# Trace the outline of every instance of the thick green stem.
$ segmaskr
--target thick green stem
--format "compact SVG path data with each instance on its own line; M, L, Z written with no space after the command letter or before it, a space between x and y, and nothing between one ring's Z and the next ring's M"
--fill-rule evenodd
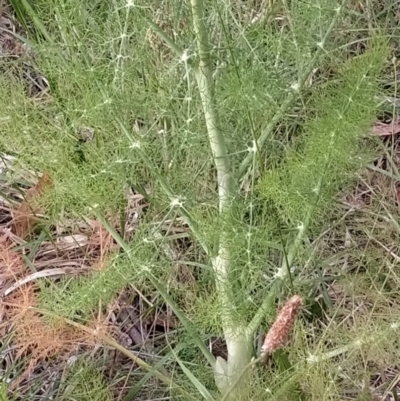
M194 29L197 39L200 60L199 65L195 71L196 78L201 98L206 125L213 157L217 171L218 181L219 200L220 212L223 213L229 208L233 197L235 196L237 188L233 177L226 146L225 140L219 124L219 118L215 101L212 63L210 55L210 46L206 27L204 23L203 8L202 0L192 0L193 19Z
M225 141L223 134L220 127L214 92L213 74L208 33L204 23L203 6L202 0L191 0L192 8L194 29L196 36L200 61L195 73L203 108L209 140L217 172L220 216L223 220L229 213L233 201L238 191L238 185L233 176ZM212 261L216 282L217 290L223 307L222 324L228 351L228 359L219 372L224 377L220 380L216 377L219 388L223 393L234 382L252 357L252 349L246 326L241 327L234 324L231 311L234 306L234 299L230 280L231 276L231 256L227 245L228 233L222 229L220 237L218 254ZM243 382L247 381L243 376ZM232 394L237 397L236 392Z
M201 98L208 136L217 172L218 181L219 209L222 219L227 214L237 190L236 184L233 178L224 137L220 129L218 114L216 107L215 101L211 62L209 41L205 24L203 18L203 5L201 0L192 0L193 21L195 34L196 34L200 59L199 65L195 72L197 82ZM230 266L230 255L225 245L226 241L226 233L221 232L219 250L217 256L212 259L212 263L216 277L217 287L224 304L224 309L228 308L232 301L229 296L230 290L229 274Z
M255 358L250 361L242 370L241 374L237 376L236 380L232 384L229 389L225 392L224 396L222 397L220 401L224 401L229 400L229 398L234 391L236 391L237 388L241 381L244 376L248 376L250 368L259 363L260 362L264 359L260 357L256 359Z
M220 129L219 120L214 94L213 73L207 29L204 23L203 8L203 0L191 0L192 8L194 29L196 36L200 61L196 69L191 61L190 65L194 70L199 90L211 149L217 172L218 182L219 208L221 218L224 219L229 213L233 201L238 192L238 186L232 172L224 136ZM234 299L231 289L230 275L231 265L230 253L227 244L227 234L223 229L219 239L219 247L217 255L211 258L217 289L223 307L222 324L228 351L228 361L222 361L212 364L216 372L216 382L222 393L230 387L233 382L237 381L240 374L240 381L246 382L246 378L243 374L243 367L248 364L252 356L252 343L246 326L239 327L234 323L231 312L234 305ZM173 51L183 59L185 52L178 48L172 40L155 24L151 23L152 28L163 38ZM192 229L196 229L196 225L185 210L181 210ZM200 240L207 253L211 256L208 248L197 231L193 231L196 236ZM162 177L159 177L165 193L171 197L171 193L163 182ZM229 392L236 397L237 390ZM222 374L222 378L218 375Z

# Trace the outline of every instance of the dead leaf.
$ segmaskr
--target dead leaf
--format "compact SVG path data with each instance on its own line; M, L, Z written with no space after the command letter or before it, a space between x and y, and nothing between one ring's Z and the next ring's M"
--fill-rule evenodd
M13 221L12 230L19 238L25 238L30 233L34 226L38 223L39 219L38 215L43 214L43 207L39 204L38 199L52 183L50 176L46 173L44 173L36 185L29 189L26 193L24 201L21 204L18 209L13 212Z
M391 136L400 133L400 121L393 121L392 123L386 124L381 122L377 122L373 127L372 129L372 133L379 136Z
M93 141L95 132L95 129L91 127L82 126L80 129L80 140L83 142L88 142Z

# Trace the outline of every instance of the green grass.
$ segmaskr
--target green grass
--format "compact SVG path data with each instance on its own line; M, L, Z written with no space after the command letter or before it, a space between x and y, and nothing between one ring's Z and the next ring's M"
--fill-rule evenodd
M29 10L18 6L17 15L25 25L36 54L32 68L49 82L49 93L35 101L27 95L27 82L13 73L23 61L7 61L0 76L2 131L0 150L18 157L18 168L50 173L55 185L44 197L50 226L64 217L95 217L106 214L118 220L126 205L127 187L144 188L150 203L131 239L123 243L124 251L113 256L107 269L91 277L50 283L40 291L40 306L62 316L84 322L100 305L105 306L130 284L190 319L191 326L182 319L177 336L183 349L165 365L168 375L193 395L213 400L219 397L205 353L198 350L198 343L224 337L224 308L210 262L219 245L221 232L226 233L225 248L230 254L231 309L228 315L238 324L249 324L269 294L273 294L256 335L267 331L277 308L293 291L307 299L285 352L292 368L282 368L283 356L276 355L268 365L251 369L247 400L284 399L335 400L365 396L363 381L369 381L383 369L396 365L399 278L396 272L399 212L395 204L394 181L362 168L380 158L397 165L396 141L383 154L375 139L364 138L379 112L375 96L397 94L387 42L398 39L390 3L384 7L365 1L365 13L350 2L319 54L318 48L336 12L332 1L300 2L275 1L264 22L249 24L250 5L238 1L206 2L206 23L210 30L212 65L214 69L215 102L231 165L238 176L247 172L243 163L250 156L249 170L228 212L219 215L216 175L199 94L191 65L198 58L189 2L102 2L37 0ZM172 219L171 229L180 214L194 222L190 239L176 240L165 235L165 220ZM148 19L157 22L191 57L185 64L151 31ZM82 398L88 384L96 389L98 377L71 374L78 399L112 399L111 392ZM289 258L292 275L277 286L272 281L285 265ZM187 263L192 278L185 280L171 252ZM129 369L123 369L128 388L137 384ZM306 229L297 247L293 247L299 225ZM261 138L263 145L252 154L253 142ZM343 201L343 194L353 194L352 205ZM70 399L67 390L59 392L61 399ZM94 132L92 139L83 138L88 129ZM384 111L395 118L395 108ZM294 90L299 81L302 87L298 95ZM110 389L118 385L109 378ZM378 165L392 174L391 167ZM167 352L160 346L160 356Z
M69 368L65 371L66 380L62 385L60 390L58 400L71 401L79 399L83 401L112 401L112 394L105 380L95 367L84 361L80 361L78 360Z

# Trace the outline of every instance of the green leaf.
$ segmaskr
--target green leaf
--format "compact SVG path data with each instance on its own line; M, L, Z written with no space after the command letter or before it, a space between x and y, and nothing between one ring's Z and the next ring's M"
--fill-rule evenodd
M7 395L7 387L6 383L0 383L0 401L10 401L10 400Z
M215 401L215 399L205 387L194 375L185 365L180 359L177 354L173 351L175 358L182 369L184 373L206 401Z
M168 360L171 356L172 350L171 353L169 353L163 357L156 363L152 369L147 372L146 373L132 388L129 392L122 400L123 401L132 401L136 398L134 398L143 387L146 383L147 381L153 377L154 373L158 371ZM180 345L179 344L175 350L175 351L179 351L182 347L183 349L183 344Z
M38 33L40 33L48 42L52 42L51 36L48 32L38 15L35 11L31 4L26 0L10 0L11 5L16 13L17 18L25 30L29 32L29 21L32 21Z
M24 6L24 2L20 0L9 0L9 2L15 13L16 17L18 21L27 32L28 28L28 23L29 19L30 19L26 9Z

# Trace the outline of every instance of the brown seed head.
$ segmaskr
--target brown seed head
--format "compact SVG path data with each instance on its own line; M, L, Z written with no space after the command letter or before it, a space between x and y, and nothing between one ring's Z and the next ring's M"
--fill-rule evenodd
M286 343L287 339L302 305L303 305L303 300L300 296L296 295L289 299L281 309L277 316L275 321L265 337L261 351L261 356L265 358Z

